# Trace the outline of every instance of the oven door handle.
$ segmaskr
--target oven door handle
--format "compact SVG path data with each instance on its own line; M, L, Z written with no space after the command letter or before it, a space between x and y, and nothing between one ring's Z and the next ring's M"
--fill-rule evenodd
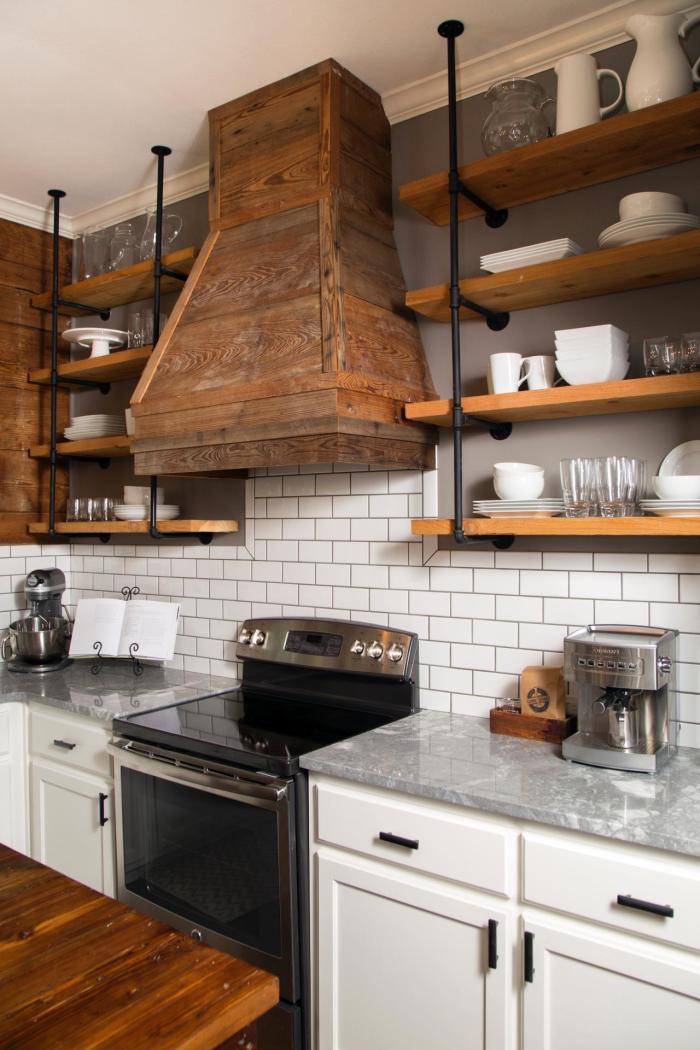
M262 782L246 779L234 772L224 772L220 765L214 771L205 759L201 761L189 755L185 756L156 747L151 748L146 745L143 752L135 750L131 741L123 740L113 740L106 747L117 763L140 772L155 774L154 766L162 766L163 775L172 780L186 783L233 798L237 797L267 800L277 804L287 798L289 782L279 779Z

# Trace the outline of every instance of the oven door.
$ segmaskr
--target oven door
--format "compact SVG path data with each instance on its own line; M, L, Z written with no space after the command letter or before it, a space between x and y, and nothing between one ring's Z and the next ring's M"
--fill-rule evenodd
M118 899L140 910L278 976L281 996L294 1004L300 995L293 779L277 779L253 771L235 768L120 738L109 746L115 765Z

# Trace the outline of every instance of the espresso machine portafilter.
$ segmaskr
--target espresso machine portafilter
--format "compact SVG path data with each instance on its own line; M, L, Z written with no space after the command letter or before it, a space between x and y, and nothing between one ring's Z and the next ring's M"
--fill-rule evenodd
M657 772L676 750L678 730L675 675L677 631L661 628L614 625L592 625L573 632L564 640L564 672L567 682L574 687L577 701L578 731L563 742L562 753L565 759L605 768L652 773Z

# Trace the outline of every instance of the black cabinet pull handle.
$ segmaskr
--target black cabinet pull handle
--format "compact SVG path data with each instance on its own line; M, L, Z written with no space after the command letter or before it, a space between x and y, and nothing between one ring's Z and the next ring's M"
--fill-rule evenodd
M66 750L71 751L77 746L75 743L70 742L60 739L53 739L53 745Z
M656 915L670 918L674 918L674 910L671 906L658 904L637 899L629 895L623 895L617 894L617 901L618 905L636 910L642 911Z
M99 794L99 823L102 828L108 821L110 819L105 814L105 804L109 795L101 792Z
M534 939L534 933L525 931L523 936L524 938L524 980L528 983L532 983L534 979L534 961L533 957Z
M402 837L389 832L382 832L380 831L378 836L380 840L414 850L419 849L419 840Z
M488 968L496 970L498 959L497 946L497 941L498 921L489 918L488 923Z

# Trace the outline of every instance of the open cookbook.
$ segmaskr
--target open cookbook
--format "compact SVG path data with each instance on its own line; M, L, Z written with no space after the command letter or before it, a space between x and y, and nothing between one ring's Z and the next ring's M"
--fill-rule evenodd
M127 601L117 599L102 598L98 599L82 599L78 602L69 653L72 658L94 657L97 651L95 643L101 643L99 654L103 657L130 657L130 647L135 643L139 647L133 651L142 659L169 660L173 658L180 610L179 604L134 599Z

